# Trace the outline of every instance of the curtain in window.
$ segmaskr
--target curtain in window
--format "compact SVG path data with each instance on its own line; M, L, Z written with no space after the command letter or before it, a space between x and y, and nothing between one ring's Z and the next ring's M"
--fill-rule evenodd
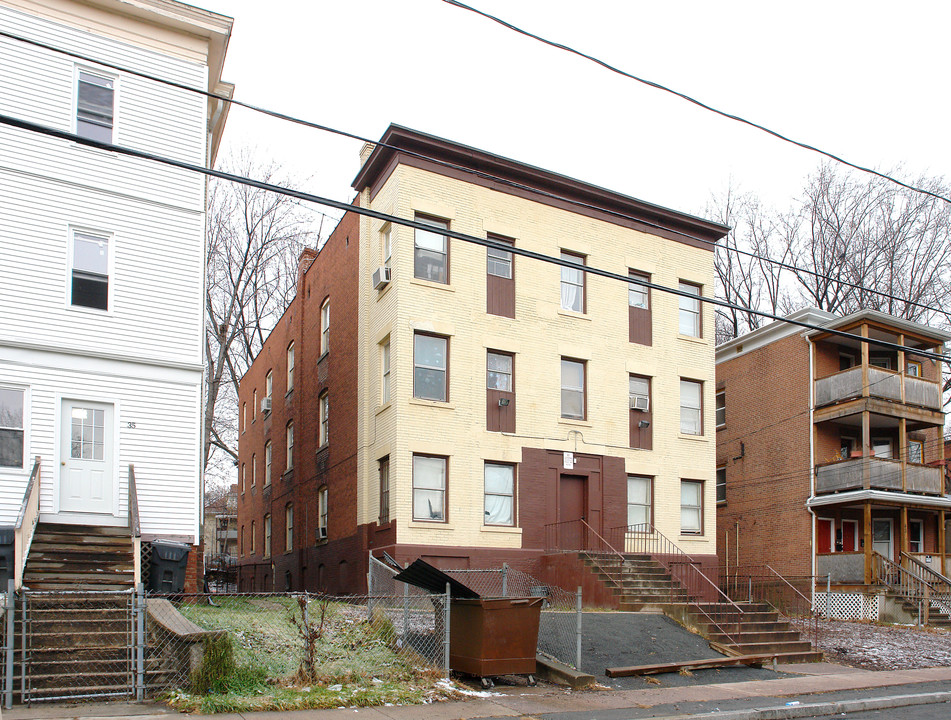
M513 509L513 497L514 485L513 470L512 466L494 465L485 465L485 524L496 525L510 525L514 524Z

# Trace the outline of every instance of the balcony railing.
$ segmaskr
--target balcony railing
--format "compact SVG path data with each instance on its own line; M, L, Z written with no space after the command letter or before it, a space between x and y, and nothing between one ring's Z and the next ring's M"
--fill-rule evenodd
M930 467L911 463L905 463L905 488L902 487L901 461L874 457L861 457L817 466L816 490L818 494L850 490L872 489L938 495L943 493L941 468Z
M868 367L869 396L901 403L902 393L902 384L904 384L905 403L936 410L941 410L941 397L939 383L930 380L876 367ZM862 367L858 366L815 380L815 405L819 407L851 399L863 397L862 376Z

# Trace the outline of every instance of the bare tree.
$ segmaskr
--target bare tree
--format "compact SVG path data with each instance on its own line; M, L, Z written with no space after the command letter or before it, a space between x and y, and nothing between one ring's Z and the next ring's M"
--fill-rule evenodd
M824 164L806 180L802 196L794 209L782 214L762 208L753 195L736 196L731 188L712 206L717 218L733 227L723 248L717 251L717 276L722 298L744 307L781 314L809 305L842 315L862 309L877 309L906 319L945 326L951 324L951 309L946 310L951 272L951 206L939 200L908 190L883 179L850 173L832 164ZM718 342L759 326L759 318L741 310L718 311ZM913 182L942 195L948 190L939 179L919 178ZM766 259L743 257L729 248L748 250ZM773 261L785 263L790 269L783 269Z
M205 418L203 432L203 465L210 476L234 477L229 471L237 461L238 412L237 403L238 383L263 345L266 338L296 293L296 262L302 250L320 237L324 215L292 198L227 181L213 180L209 187L207 223L205 373ZM277 185L290 186L289 180L277 165L258 162L251 153L247 151L225 162L227 171Z

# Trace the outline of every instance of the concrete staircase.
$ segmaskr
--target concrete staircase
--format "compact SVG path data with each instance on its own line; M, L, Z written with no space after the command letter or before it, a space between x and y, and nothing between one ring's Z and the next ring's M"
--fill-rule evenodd
M768 653L779 655L779 662L799 662L820 661L823 653L815 651L788 622L780 620L778 613L766 603L737 603L738 608L728 603L695 602L660 562L647 555L600 553L583 553L584 562L617 597L620 611L661 612L696 630L726 655L759 655Z
M741 615L734 606L727 603L700 603L688 604L687 611L693 625L718 649L729 655L783 654L779 662L817 662L822 660L824 654L813 650L811 643L802 639L800 632L792 627L790 623L779 619L779 613L765 602L737 602Z
M24 586L30 590L57 591L96 590L128 590L133 587L134 579L133 542L128 528L40 523L37 527L29 553L24 573Z
M929 609L927 626L951 629L951 616L942 608L932 601ZM890 590L887 594L892 600L900 604L903 610L912 618L918 619L919 613L919 606L917 601Z
M667 570L658 562L647 555L625 554L623 559L616 554L606 553L582 553L583 560L601 580L604 585L612 590L619 600L619 609L623 611L643 611L662 612L665 605L686 603L688 598L684 589L671 578Z

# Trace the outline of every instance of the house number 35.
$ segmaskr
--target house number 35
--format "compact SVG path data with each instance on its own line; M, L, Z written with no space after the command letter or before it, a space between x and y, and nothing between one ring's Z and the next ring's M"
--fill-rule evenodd
M127 427L130 429L134 429L136 428L136 424L137 423L129 421L131 422L127 422Z

